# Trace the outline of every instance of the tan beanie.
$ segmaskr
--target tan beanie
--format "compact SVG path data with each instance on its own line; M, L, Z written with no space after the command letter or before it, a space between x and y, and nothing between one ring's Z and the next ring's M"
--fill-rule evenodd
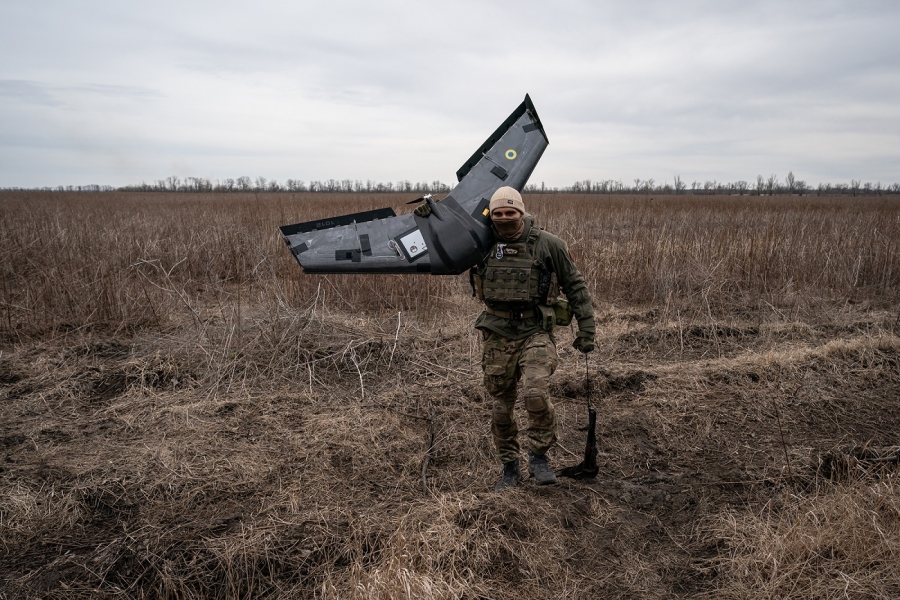
M489 211L493 212L496 208L509 207L515 208L525 215L525 208L520 193L515 189L509 186L503 186L496 190L493 194L490 200Z

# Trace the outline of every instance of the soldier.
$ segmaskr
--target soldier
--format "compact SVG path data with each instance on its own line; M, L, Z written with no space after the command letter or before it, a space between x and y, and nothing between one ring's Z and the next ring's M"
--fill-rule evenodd
M484 384L492 402L492 435L503 469L502 476L495 486L495 491L500 491L520 483L518 430L513 410L520 389L528 415L528 468L538 485L555 484L556 478L545 453L557 442L557 423L549 392L549 380L558 363L555 341L552 332L554 325L568 325L574 313L579 330L573 346L584 354L594 349L595 326L590 296L582 275L575 265L564 241L536 226L533 217L527 214L520 193L512 187L501 187L491 197L489 208L496 242L484 261L472 269L471 276L475 295L485 303L485 309L475 322L475 327L482 331ZM557 298L561 288L567 300Z

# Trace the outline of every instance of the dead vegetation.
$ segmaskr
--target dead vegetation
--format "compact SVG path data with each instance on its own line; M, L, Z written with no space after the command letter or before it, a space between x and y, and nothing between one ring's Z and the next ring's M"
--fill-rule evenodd
M598 350L591 356L592 399L599 411L600 475L595 481L564 481L549 490L528 484L501 496L489 491L497 474L488 434L488 412L480 382L480 340L470 326L478 310L464 278L303 276L276 234L278 224L404 202L401 196L103 194L99 196L22 193L0 196L0 337L0 597L19 598L656 598L705 596L731 598L896 598L900 592L900 512L896 498L900 376L897 302L900 206L885 199L526 197L540 221L567 241L593 287L599 318ZM585 368L566 329L558 334L562 362L553 387L563 436L551 459L557 467L579 462L586 416Z

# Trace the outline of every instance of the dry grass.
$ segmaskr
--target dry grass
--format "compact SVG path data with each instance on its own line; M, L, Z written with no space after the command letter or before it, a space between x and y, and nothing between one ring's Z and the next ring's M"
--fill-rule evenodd
M650 303L663 308L695 303L717 315L727 314L739 306L751 311L767 304L790 310L803 306L816 309L821 301L871 299L889 303L896 299L900 229L897 199L875 199L859 202L831 198L669 197L656 198L569 196L530 200L528 206L550 230L561 233L582 265L597 297L632 303Z
M445 278L420 278L419 285L409 286L395 276L300 277L296 262L285 250L277 226L333 214L383 207L385 200L404 207L401 196L343 196L339 194L209 195L119 194L6 194L0 202L3 294L1 335L13 340L54 331L86 327L125 332L152 325L165 326L187 315L201 322L212 314L222 318L230 310L238 320L247 307L276 311L282 307L304 305L314 298L335 308L358 310L371 305L393 311L428 307L447 295L457 281Z
M0 334L12 341L59 330L86 327L131 331L151 325L165 326L187 314L198 320L232 310L238 318L247 306L271 311L304 305L314 297L336 310L385 312L441 308L467 292L465 278L420 277L412 287L403 276L361 276L301 277L290 254L285 252L276 228L283 224L390 205L398 212L408 212L405 195L277 194L52 194L32 192L0 193L0 252L3 280ZM900 286L900 207L894 198L809 198L576 196L526 197L539 222L565 239L585 273L596 298L611 302L649 304L667 312L724 316L743 308L744 312L779 310L791 317L801 310L813 313L832 302L869 302L881 307L895 304Z
M892 477L882 482L860 481L848 486L825 486L813 495L792 495L771 501L759 513L731 512L719 516L704 534L721 540L722 546L719 554L707 567L721 573L720 581L710 596L717 598L894 598L900 596L900 580L897 575L900 559L900 490Z
M503 496L489 492L497 472L487 430L489 410L480 385L480 340L470 326L478 310L464 278L303 275L277 235L276 225L389 204L406 211L403 196L46 194L0 196L2 279L0 367L0 597L19 598L664 598L675 597L896 598L900 589L896 465L889 460L872 468L870 450L897 446L900 417L893 406L900 390L896 259L900 207L879 199L527 197L540 221L566 239L593 287L599 316L598 350L591 357L593 401L600 408L601 477L544 489L529 483ZM552 385L563 437L550 458L558 466L579 461L586 402L585 365L571 348L571 330L558 332L562 363ZM823 459L843 468L823 471Z

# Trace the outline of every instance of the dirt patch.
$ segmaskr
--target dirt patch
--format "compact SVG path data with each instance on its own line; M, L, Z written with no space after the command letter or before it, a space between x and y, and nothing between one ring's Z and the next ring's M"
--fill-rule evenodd
M20 390L0 405L0 488L3 516L0 533L10 552L0 560L1 590L9 596L111 597L126 588L152 594L216 597L253 596L402 597L406 589L434 598L603 597L667 598L740 593L754 587L725 560L738 555L749 573L765 576L757 561L764 538L748 538L763 525L753 517L771 509L793 520L797 504L816 512L843 485L891 485L897 473L893 449L900 418L890 402L900 394L900 343L890 331L835 327L840 336L823 339L820 327L793 327L790 335L769 335L778 324L762 324L760 333L711 324L687 335L695 344L741 342L731 353L665 351L678 344L670 331L651 342L656 349L637 361L633 352L618 354L621 335L598 336L598 352L590 358L588 390L583 359L560 334L560 368L552 381L561 435L550 461L558 468L581 461L588 396L598 410L599 477L539 488L530 479L504 495L489 491L499 473L490 444L487 403L482 392L474 335L462 319L457 330L434 330L418 324L394 341L377 340L376 324L356 321L355 329L323 321L293 354L301 360L290 371L266 370L279 356L249 344L234 357L211 345L186 354L194 329L164 338L81 341L69 348L21 347L3 358L22 377L5 388ZM874 510L884 537L881 559L900 534L900 525L883 496L854 495L862 510ZM828 565L850 564L855 558L827 554ZM18 359L50 369L22 368ZM887 581L871 597L893 589ZM620 328L643 321L623 318ZM771 535L790 537L790 527Z
M128 376L123 372L116 372L112 373L99 375L89 384L89 393L90 397L101 402L106 402L120 395L127 389L128 383Z

